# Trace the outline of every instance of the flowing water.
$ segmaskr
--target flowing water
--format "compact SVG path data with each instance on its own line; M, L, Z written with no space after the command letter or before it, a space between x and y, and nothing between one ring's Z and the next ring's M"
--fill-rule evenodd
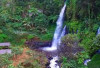
M100 26L97 32L97 35L99 35L100 33Z
M50 60L50 67L53 68L60 68L57 62L55 62L59 60L57 53L56 55L53 56L52 54L53 58L53 59ZM65 26L62 31L61 35L58 40L58 47L61 43L61 38L65 35L66 31L64 30L66 30L66 26Z
M65 34L66 25L63 29L63 27L64 15L66 7L66 3L61 10L60 15L59 13L59 17L56 23L57 24L54 35L52 43L52 46L50 47L46 47L42 48L42 50L50 52L54 53L52 52L57 52L57 47L60 45L61 41L61 36L62 38ZM57 62L58 60L58 55L56 54L57 55L52 55L52 59L50 61L50 66L49 64L50 68L60 68Z
M62 9L60 13L59 17L56 23L57 25L57 27L56 27L53 39L52 46L50 47L46 47L42 49L45 51L52 51L57 50L57 48L58 42L61 36L63 25L64 14L66 6L66 4L65 4Z
M61 39L66 33L66 25L65 25L62 32L60 38L59 36L59 41L58 45L62 44L61 43Z

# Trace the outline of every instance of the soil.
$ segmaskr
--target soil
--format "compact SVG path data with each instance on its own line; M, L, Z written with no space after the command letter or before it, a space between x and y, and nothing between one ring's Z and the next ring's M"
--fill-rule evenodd
M15 55L13 58L13 65L16 66L20 63L23 63L25 60L30 58L32 56L27 55L26 53L29 49L28 48L24 48L22 54L20 55Z

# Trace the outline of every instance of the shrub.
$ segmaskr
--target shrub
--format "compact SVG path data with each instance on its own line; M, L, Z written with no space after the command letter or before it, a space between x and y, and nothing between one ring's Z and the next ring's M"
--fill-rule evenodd
M35 37L33 36L35 35L29 34L31 35L28 35L27 39L28 37L28 41L29 40Z
M61 65L61 68L88 68L82 64L79 64L77 60L70 60L70 62L67 58L63 57L62 60L63 61Z
M6 38L7 40L8 36L6 34L0 33L0 34L0 42L4 42Z
M100 54L97 54L93 56L91 60L88 64L88 68L100 68Z
M62 43L59 47L59 50L60 56L64 56L68 58L68 59L72 59L76 57L77 53L81 51L81 49L78 45L79 40L78 39L77 35L76 34L72 35L74 34L69 34L65 35L62 39Z
M93 43L92 41L91 46L90 53L93 53L100 49L100 35L98 35L93 39Z

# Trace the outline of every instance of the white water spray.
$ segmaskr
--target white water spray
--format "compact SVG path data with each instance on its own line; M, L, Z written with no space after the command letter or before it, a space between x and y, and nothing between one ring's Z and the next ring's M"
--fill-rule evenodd
M53 57L53 58L50 62L50 67L53 68L59 68L59 66L57 62L55 61L58 61L58 56L57 56Z

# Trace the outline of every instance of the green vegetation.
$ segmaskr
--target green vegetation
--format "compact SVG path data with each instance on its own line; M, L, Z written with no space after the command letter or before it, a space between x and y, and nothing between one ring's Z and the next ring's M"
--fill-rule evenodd
M91 62L88 63L88 68L99 68L100 66L100 60L99 62L100 58L100 54L95 54L97 55L94 55L91 61Z
M5 68L35 68L33 67L38 68L44 68L47 61L47 59L44 53L35 51L34 49L34 51L26 48L16 47L18 46L14 47L11 47L12 51L12 54L6 54L0 55L0 59L1 57L0 62L0 68L4 67Z
M0 55L0 68L7 65L7 67L5 68L14 68L14 66L12 64L13 62L10 58L15 55L19 55L22 54L23 48L25 44L24 44L27 40L42 41L51 41L53 37L54 32L56 25L56 21L58 17L60 11L64 3L64 1L62 0L1 0L0 3L0 43L5 42L9 42L12 44L10 48L11 48L13 53L10 55ZM98 67L100 61L94 61L97 60L93 58L96 57L91 55L95 54L93 53L100 49L100 35L97 35L97 30L100 26L100 1L98 0L68 0L68 2L66 2L67 6L65 16L64 24L67 25L69 34L63 37L62 40L62 44L66 46L65 47L61 46L63 49L60 54L60 57L64 57L61 59L63 60L62 64L62 68L94 68ZM25 63L19 64L19 68L23 67L25 68L25 65L30 64L30 68L37 66L36 68L41 68L41 63L38 67L39 62L37 59L33 59L35 63L30 62L28 58ZM84 66L83 63L85 59L89 59L88 58L92 59L88 66ZM95 63L97 63L97 66L92 66L90 65L95 65ZM74 49L77 52L75 53L74 54ZM36 57L39 54L35 54ZM0 49L3 49L1 46ZM35 52L33 53L37 53L39 52ZM80 49L82 50L77 50ZM43 58L43 55L42 56ZM99 57L98 58L99 60ZM100 68L100 65L99 67Z
M40 1L42 0L32 0L28 1L22 0L2 0L4 1L0 1L0 39L1 37L0 42L9 41L9 39L12 43L12 39L14 43L19 43L15 41L18 41L20 37L19 36L16 40L16 36L23 35L23 34L26 35L32 34L36 35L41 38L41 36L45 34L47 34L46 36L47 38L43 37L42 40L43 38L46 40L48 37L47 35L50 35L49 39L51 37L53 36L53 33L48 33L50 32L49 29L53 26L51 25L55 25L56 20L57 20L60 9L63 4L62 5L63 1L61 0L49 0L51 1L44 0ZM6 38L7 40L4 39ZM12 37L13 36L15 37Z
M73 36L69 35L68 35L63 38L66 38L61 40L65 42L66 45L67 43L66 47L68 48L68 45L76 46L71 43L73 43L75 38L74 39L72 38L74 35L75 34L77 33L77 37L79 38L79 42L75 41L76 42L78 43L78 47L79 45L82 49L83 48L84 51L80 52L79 53L77 56L78 60L76 59L74 59L74 61L78 61L79 62L77 66L80 64L81 63L82 64L84 60L90 58L88 57L92 57L91 55L95 54L93 53L100 49L99 43L100 41L99 36L100 35L96 36L97 34L97 30L100 26L100 22L99 24L100 19L100 15L99 11L100 12L99 8L100 4L100 1L98 0L92 1L94 0L74 0L76 1L70 0L69 2L66 10L67 10L66 14L67 18L66 24L69 28L69 31L72 35ZM97 61L91 60L93 61L89 63L89 68L95 68L99 68L100 66L98 67L100 61L99 62L98 60L98 64L96 67L95 62ZM68 64L67 62L63 64ZM69 62L72 60L68 61ZM70 64L69 67L71 66ZM66 68L68 68L67 66ZM85 68L84 66L83 68ZM91 66L92 65L94 66ZM75 65L74 67L75 68ZM79 67L76 67L77 68Z

